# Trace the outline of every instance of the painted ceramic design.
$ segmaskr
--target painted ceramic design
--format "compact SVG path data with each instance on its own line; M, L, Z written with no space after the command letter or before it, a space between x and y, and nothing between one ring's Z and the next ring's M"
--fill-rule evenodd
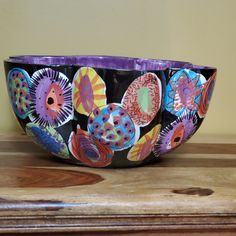
M216 77L216 73L214 73L208 80L204 85L202 92L201 100L199 105L198 114L200 118L206 117L205 116L209 106L213 91L215 85Z
M92 67L81 67L75 75L73 81L73 104L77 112L88 116L96 107L98 107L106 105L106 89L104 81L101 78Z
M154 147L154 146L158 140L161 126L160 124L158 125L157 125L150 131L143 136L138 141L130 150L128 154L127 159L131 161L141 161L148 157L151 153Z
M132 82L125 93L121 102L122 106L128 113L136 125L143 127L149 124L153 120L157 113L160 107L162 94L162 90L161 83L158 77L153 73L147 73L139 77Z
M179 117L173 122L162 130L160 136L159 140L154 149L154 155L159 156L160 154L164 154L174 149L191 137L196 130L197 126L197 118L194 112L188 112Z
M69 159L69 152L67 146L62 137L55 129L49 126L48 127L44 127L34 123L28 123L26 126L26 131L27 135L33 138L34 142L41 146L44 149L50 152L55 155L64 159Z
M210 101L216 78L216 68L192 65L192 63L164 60L101 56L13 56L4 61L9 96L18 121L27 134L33 138L34 142L38 144L43 148L69 162L85 166L96 167L132 167L144 164L153 160L158 156L166 153L178 147L193 135L200 126L206 114Z
M169 82L166 88L165 103L165 109L171 113L177 116L179 116L188 111L197 111L201 99L201 95L204 83L206 82L206 80L204 76L188 69L184 69L177 72L171 77Z
M139 128L135 126L135 125L130 117L124 109L120 104L111 103L103 107L96 108L89 117L88 122L88 130L90 134L99 140L103 144L115 151L120 150L126 149L133 145L137 141L139 137Z
M18 68L14 68L8 72L7 81L8 79L8 87L9 95L11 100L12 106L16 115L20 118L24 119L30 114L31 106L31 97L29 88L31 83L30 82L30 77L26 71L22 69Z
M69 148L74 157L82 163L91 167L104 167L109 165L112 161L113 151L107 147L108 146L102 144L97 140L93 138L90 134L85 131L80 129L78 127L76 133L72 132L69 139Z
M72 119L72 91L71 84L68 79L63 73L53 70L49 68L45 68L37 71L33 74L31 79L32 85L30 90L32 98L32 108L33 112L32 121L37 122L42 125L49 125L55 127L59 127L67 122Z

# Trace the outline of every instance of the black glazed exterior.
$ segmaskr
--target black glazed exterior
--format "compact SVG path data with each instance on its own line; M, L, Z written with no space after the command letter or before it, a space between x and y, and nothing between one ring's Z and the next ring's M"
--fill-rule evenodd
M216 68L195 66L190 63L182 62L118 57L90 56L55 57L48 56L16 56L8 59L4 63L9 96L17 119L28 135L32 137L35 142L50 152L66 161L93 167L128 167L141 165L157 159L159 155L165 154L179 146L193 135L199 127L204 118L208 108L215 82L216 74Z

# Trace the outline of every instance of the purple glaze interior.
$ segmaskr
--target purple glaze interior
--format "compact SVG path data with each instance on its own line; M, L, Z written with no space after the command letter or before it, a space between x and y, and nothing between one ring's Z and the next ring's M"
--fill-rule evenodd
M51 65L73 65L86 66L98 68L114 69L131 70L163 70L169 68L193 68L197 69L208 68L210 67L195 66L188 62L175 61L171 60L146 59L142 58L120 57L116 56L32 56L29 55L25 56L12 56L7 59L6 62L28 64Z

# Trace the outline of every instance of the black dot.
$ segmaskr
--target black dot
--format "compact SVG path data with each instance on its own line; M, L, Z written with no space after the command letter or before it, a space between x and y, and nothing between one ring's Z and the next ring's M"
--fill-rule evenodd
M50 105L54 103L54 99L51 97L49 97L47 101L48 104Z
M176 137L174 140L174 142L179 142L180 141L180 137Z

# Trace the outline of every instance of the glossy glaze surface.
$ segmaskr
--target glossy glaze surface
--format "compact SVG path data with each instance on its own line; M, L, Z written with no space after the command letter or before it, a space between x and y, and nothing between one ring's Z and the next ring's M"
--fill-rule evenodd
M166 60L101 56L19 56L11 57L5 61L5 69L9 96L16 116L22 127L33 140L43 148L67 161L92 167L124 167L137 166L157 159L159 155L165 154L176 148L189 139L198 129L206 114L210 101L216 78L216 68L192 65L191 63Z

